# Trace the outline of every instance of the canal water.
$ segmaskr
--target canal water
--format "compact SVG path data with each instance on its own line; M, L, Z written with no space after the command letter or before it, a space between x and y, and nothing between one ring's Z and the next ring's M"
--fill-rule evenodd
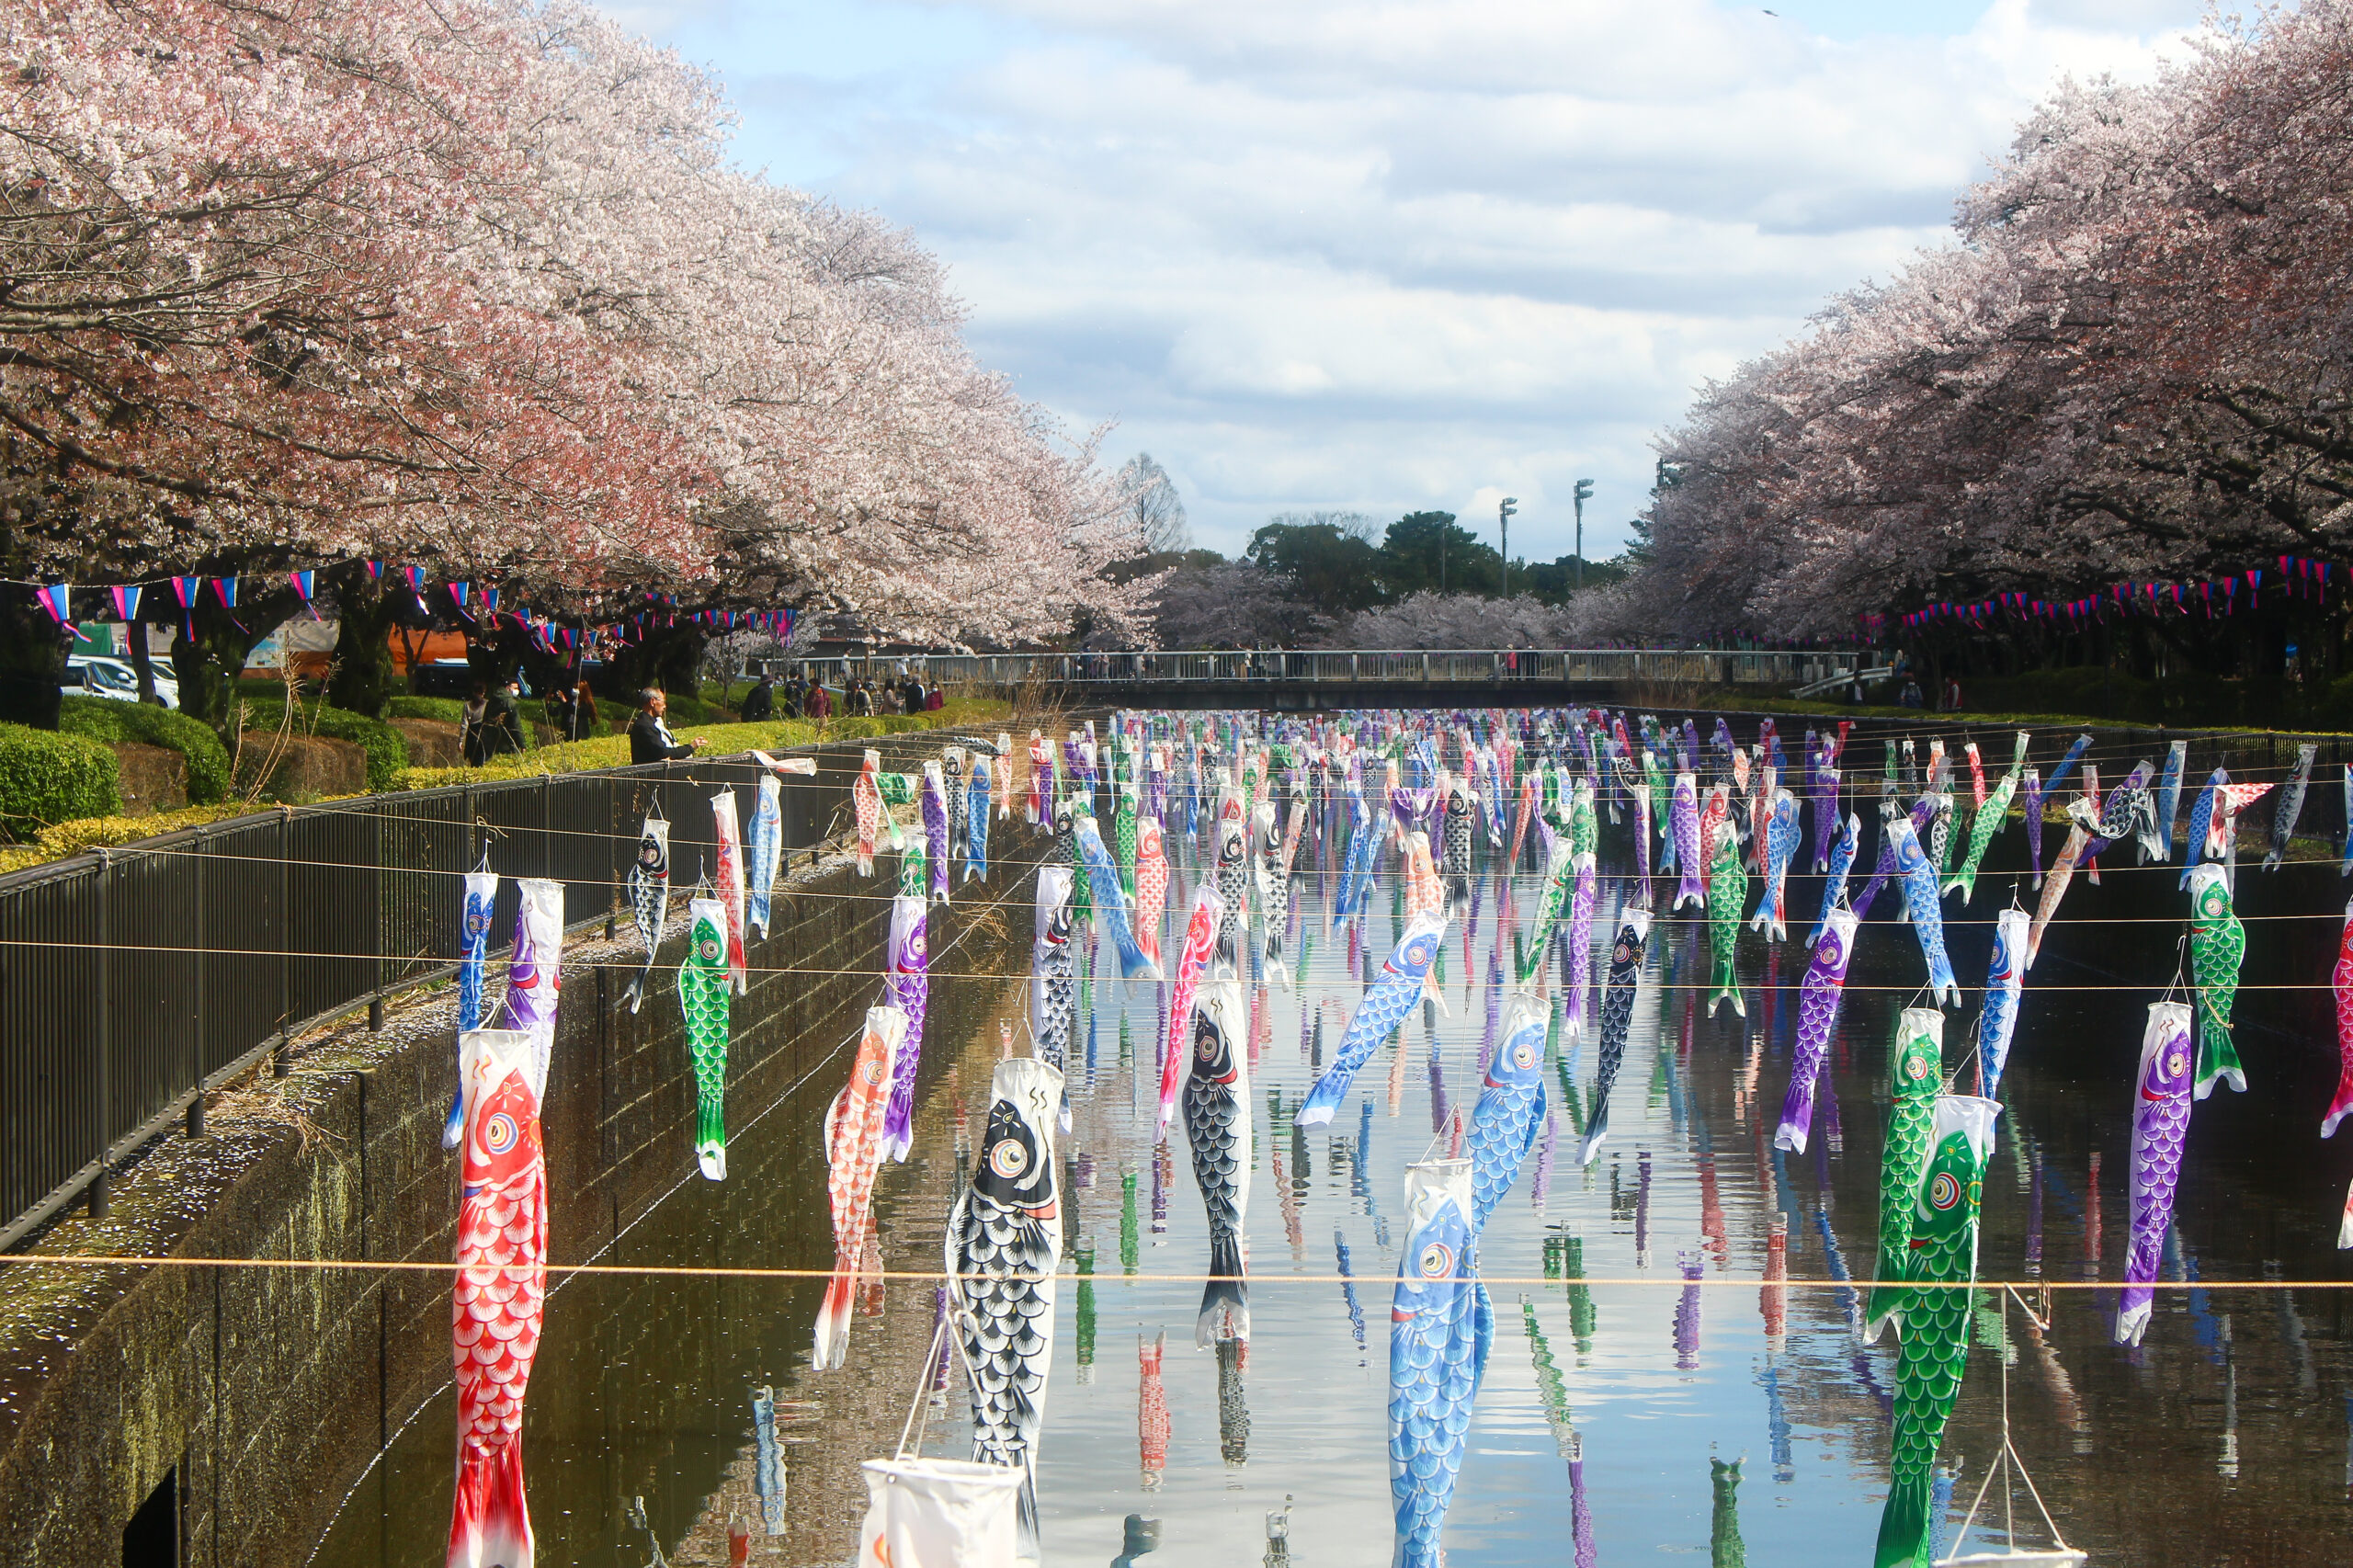
M1593 1039L1547 1065L1551 1129L1482 1241L1498 1329L1445 1539L1454 1565L1572 1562L1580 1502L1597 1562L1695 1558L1766 1565L1869 1561L1886 1489L1893 1346L1860 1342L1854 1292L1802 1284L1871 1274L1890 1038L1924 979L1918 945L1885 892L1860 934L1805 1154L1773 1149L1819 880L1792 875L1787 943L1742 934L1745 1017L1707 1015L1705 923L1663 915L1654 928L1607 1142L1588 1166L1575 1157L1597 1063ZM2112 1345L2113 1290L2123 1259L2131 1085L2145 1008L2174 977L2187 903L2173 868L2140 868L2119 847L2096 888L2079 875L2028 980L1984 1203L1980 1277L2013 1282L2045 1327L2001 1290L1983 1291L1965 1386L1942 1452L1956 1472L1948 1550L2006 1433L2063 1534L2099 1563L2341 1564L2353 1557L2353 1290L2335 1238L2353 1152L2317 1140L2337 1056L2328 988L2345 895L2332 862L2237 873L2250 949L2236 1015L2249 1091L2220 1091L2194 1115L2165 1275L2197 1288L2163 1291L2141 1347ZM1086 987L1063 1158L1069 1235L1040 1476L1046 1562L1370 1564L1389 1555L1387 1321L1406 1165L1444 1150L1453 1112L1471 1112L1515 939L1530 928L1540 879L1483 877L1474 920L1448 929L1441 1011L1423 1006L1371 1061L1331 1125L1302 1131L1290 1120L1401 920L1384 877L1361 944L1330 930L1326 893L1338 847L1308 840L1293 891L1295 986L1253 985L1250 1076L1257 1138L1248 1207L1252 1332L1245 1347L1194 1347L1208 1233L1180 1124L1155 1142L1157 990L1097 974ZM871 1294L843 1371L808 1370L816 1282L686 1276L575 1278L552 1295L531 1392L525 1460L543 1562L727 1563L732 1522L755 1562L846 1562L863 1500L856 1462L890 1451L921 1377L936 1309L928 1282L894 1280ZM829 1041L804 1085L732 1135L728 1182L684 1181L605 1261L689 1267L823 1267L830 1258L819 1125L847 1057ZM912 1160L882 1179L884 1263L936 1269L942 1219L985 1107L988 1069L1022 1010L1018 980L935 979L927 1056L938 1051ZM437 1562L447 1536L452 1414L447 1392L428 1405L351 1497L314 1561L339 1568ZM1946 934L1969 1001L1947 1015L1946 1062L1966 1054L1996 911L2011 900L2026 851L2014 824L1967 910L1948 899ZM1603 824L1593 975L1632 886L1629 830ZM754 1392L767 1388L784 1482L781 1535L766 1533ZM1966 1550L1993 1550L2006 1512L2028 1541L2045 1539L2032 1497L1994 1491ZM927 1451L961 1455L969 1435L960 1397L920 1405ZM1186 908L1196 865L1180 855L1168 907ZM1573 1435L1583 1454L1581 1499L1563 1459Z

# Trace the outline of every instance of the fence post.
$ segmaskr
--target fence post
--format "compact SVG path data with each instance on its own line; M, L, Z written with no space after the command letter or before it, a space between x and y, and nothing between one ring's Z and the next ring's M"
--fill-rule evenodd
M278 813L279 832L278 910L281 953L278 1023L281 1038L278 1076L285 1076L285 1058L290 1054L290 1038L285 1033L291 1019L290 974L293 964L293 941L290 920L291 846L290 832L291 809L281 804Z
M104 1219L108 1214L107 1165L112 1132L110 1097L110 989L111 947L110 897L113 867L111 852L101 847L96 877L97 897L97 970L96 1036L95 1112L98 1169L89 1190L89 1212L91 1219Z

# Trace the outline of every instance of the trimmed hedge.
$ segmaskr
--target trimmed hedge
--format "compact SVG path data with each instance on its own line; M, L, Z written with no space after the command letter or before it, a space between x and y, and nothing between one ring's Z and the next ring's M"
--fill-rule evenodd
M17 842L33 837L43 827L80 818L111 816L120 812L118 763L113 748L90 737L0 722L0 832Z
M397 778L407 769L406 738L384 722L320 702L305 702L294 723L297 731L359 744L368 755L367 789L373 793L398 788ZM274 732L285 714L283 702L267 699L248 690L241 694L246 705L246 728Z
M225 801L230 790L230 758L218 735L205 723L186 714L151 704L124 702L108 699L68 696L62 699L59 731L107 743L129 742L169 748L181 754L188 764L189 802L202 804Z
M732 756L754 749L773 751L825 741L864 738L932 729L960 728L993 731L1008 722L1010 704L995 699L961 699L926 714L837 719L827 722L784 720L765 722L670 726L681 739L699 734L709 742L702 756ZM395 787L420 790L472 782L630 766L630 740L623 734L541 747L533 753L506 756L483 767L406 768Z
M388 699L385 718L423 719L457 724L462 722L464 703L456 699L401 695Z
M117 847L185 829L250 813L255 809L238 801L187 807L137 817L111 815L70 821L42 829L28 846L0 850L0 873L60 858L94 848Z

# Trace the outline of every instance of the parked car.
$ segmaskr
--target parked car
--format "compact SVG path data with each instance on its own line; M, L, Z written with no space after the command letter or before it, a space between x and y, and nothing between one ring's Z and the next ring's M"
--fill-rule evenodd
M90 696L126 701L139 701L138 679L134 668L125 660L101 656L83 656L68 659L67 678L61 688L65 695ZM162 707L176 710L180 703L176 680L157 671L153 676L153 690Z

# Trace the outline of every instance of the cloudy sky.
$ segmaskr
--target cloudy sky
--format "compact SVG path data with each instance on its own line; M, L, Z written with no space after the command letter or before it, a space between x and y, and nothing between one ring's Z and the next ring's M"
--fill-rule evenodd
M1340 506L1387 517L1435 506L1492 530L1498 495L1518 496L1514 551L1544 560L1570 550L1572 482L1591 476L1587 554L1614 553L1651 480L1651 435L1675 421L1695 386L1791 335L1824 298L1941 241L1954 193L2006 145L2015 120L2062 74L2145 78L2199 19L2200 0L607 0L611 12L723 74L740 111L743 163L909 226L950 264L977 353L1080 431L1113 420L1106 460L1149 449L1176 479L1199 541L1234 553L1271 511Z

